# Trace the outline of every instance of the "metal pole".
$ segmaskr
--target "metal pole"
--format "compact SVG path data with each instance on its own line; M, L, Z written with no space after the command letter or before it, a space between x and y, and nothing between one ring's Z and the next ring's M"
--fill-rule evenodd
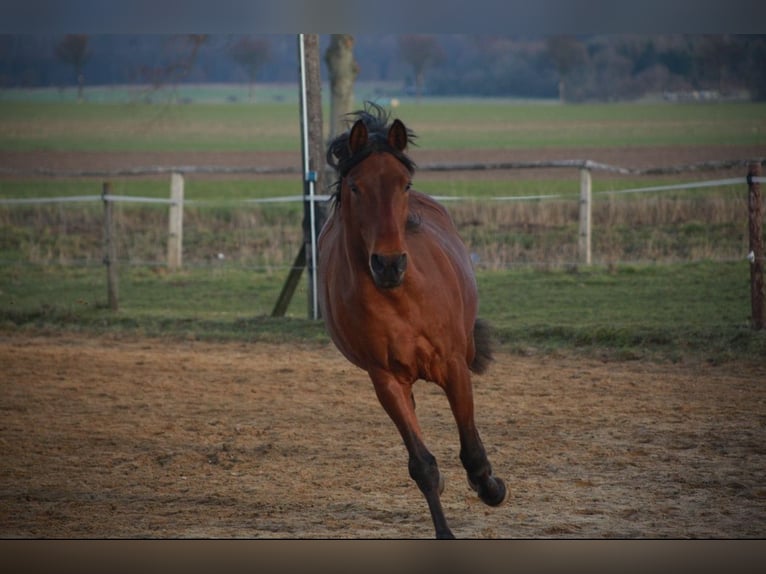
M301 89L300 93L301 103L301 126L302 140L303 164L304 176L308 169L309 161L308 122L308 115L306 101L307 94L306 81L305 58L305 43L304 34L299 34L299 55L300 77L300 85Z
M310 317L315 320L319 318L316 264L317 260L315 198L315 183L317 179L317 172L310 169L310 134L308 114L308 86L306 68L305 34L298 34L300 69L301 101L301 123L303 158L304 193L308 206L309 214L310 256L309 278L310 284Z

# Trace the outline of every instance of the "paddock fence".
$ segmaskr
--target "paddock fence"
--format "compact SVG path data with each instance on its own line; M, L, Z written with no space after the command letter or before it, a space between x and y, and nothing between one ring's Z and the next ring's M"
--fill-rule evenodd
M628 168L579 159L534 162L456 163L419 164L418 172L469 172L473 171L562 170L576 171L579 175L579 193L542 193L526 195L498 195L486 197L451 195L432 195L452 209L461 204L469 206L460 217L468 227L482 227L481 217L492 217L501 209L497 206L513 204L517 212L520 205L539 206L546 203L566 206L563 220L576 210L576 239L565 265L593 265L594 199L606 199L609 211L615 198L647 194L657 197L666 192L680 192L710 188L737 188L748 192L738 195L748 207L741 214L742 223L747 216L747 250L737 256L749 260L751 268L751 295L755 317L763 317L763 274L764 256L762 222L761 168L766 158L725 160L675 166L640 169ZM6 208L87 203L103 203L103 262L107 268L109 306L114 309L118 307L117 266L120 242L113 209L114 204L135 204L167 206L166 231L156 237L164 237L164 261L153 261L176 272L184 267L184 212L191 208L225 208L237 210L258 206L310 203L310 207L326 207L329 195L289 195L246 199L194 200L185 198L186 179L198 175L300 175L299 167L153 166L113 170L52 170L43 168L27 170L0 169L0 175L13 178L103 178L101 193L60 197L27 197L0 199L0 205ZM627 177L697 175L729 172L742 169L743 176L690 181L665 185L654 185L593 191L593 174ZM167 198L114 194L112 182L148 176L169 176L169 193ZM533 229L551 216L529 212L523 225ZM493 263L490 252L482 255L474 254L477 266L502 267L502 263ZM294 267L301 262L297 259L291 265L282 257L274 267ZM601 251L609 242L608 233L603 233ZM597 262L610 263L615 259L602 255ZM506 262L514 258L512 253L500 259ZM511 226L508 222L499 221L499 228ZM224 259L222 251L211 257ZM506 247L497 243L493 249L501 250ZM300 230L301 223L294 219L294 226ZM598 228L606 232L608 225ZM469 233L468 244L473 247Z

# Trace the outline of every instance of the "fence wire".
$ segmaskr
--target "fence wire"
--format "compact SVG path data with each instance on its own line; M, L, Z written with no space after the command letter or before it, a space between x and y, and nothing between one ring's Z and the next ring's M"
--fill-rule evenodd
M172 205L179 202L168 198L160 198L109 194L111 195L89 195L42 198L14 198L0 199L0 205L23 205L109 201L117 203L147 203ZM676 184L625 189L618 189L593 192L593 195L612 195L695 189L741 185L745 185L749 182L747 177L738 177ZM228 200L204 200L184 199L182 204L192 206L218 206L242 204L247 205L277 203L295 203L312 201L309 197L302 195L290 195ZM574 193L570 196L562 194L540 194L536 195L500 196L459 196L431 195L435 200L443 202L458 201L527 201L574 198ZM330 201L331 195L313 195L313 201L317 202ZM766 183L766 177L749 178L754 183Z
M571 243L563 252L555 247L544 245L548 238L532 239L527 238L537 228L550 235L552 225L544 220L544 214L534 212L534 203L556 200L571 201L576 211L577 193L532 195L464 196L431 195L437 200L443 202L471 202L475 207L466 207L473 215L461 215L469 244L480 245L479 252L473 254L477 267L501 268L522 265L548 265L547 257L552 257L556 264L575 265L579 260L576 250L577 230L568 223L559 223L564 232L571 235ZM185 199L181 201L165 198L110 194L93 194L61 197L0 199L0 205L9 207L26 205L65 204L108 202L130 204L182 205L190 208L252 206L278 204L303 203L312 199L302 195L293 195L238 199L205 200ZM744 186L750 183L764 183L765 177L735 177L665 185L595 191L592 196L613 196L733 186ZM530 203L529 207L515 209L528 212L521 216L522 222L517 224L502 220L491 204L506 203ZM184 261L184 267L197 268L234 263L235 258L216 259L217 252L206 255L210 260L201 259L199 254ZM288 269L292 267L288 261L283 264L259 263L251 255L237 263L244 268L258 270ZM540 243L534 247L544 255L538 261L523 256L524 247L509 248L501 244L505 242ZM478 233L470 218L485 217L496 220L491 232ZM211 242L219 241L209 229L195 232L193 220L189 219L184 236L196 241L195 235L208 234ZM595 252L609 248L610 237L614 235L613 230L598 229L603 238L600 245L594 245ZM162 265L162 255L156 262L128 254L130 265ZM669 241L636 232L629 240L635 243ZM568 216L572 209L561 207L557 221L576 221L578 215ZM315 195L312 200L318 203L328 201L330 195ZM507 228L514 226L522 228L513 238ZM722 257L727 260L734 259L737 247ZM272 238L273 241L287 241L291 246L295 238ZM247 230L239 231L241 241L248 241ZM161 237L164 231L150 233L155 237ZM615 260L611 255L603 255L602 259ZM301 234L299 223L294 232ZM495 231L499 237L487 237ZM493 241L499 245L489 246ZM687 256L694 258L690 251ZM159 246L158 255L163 250ZM617 258L620 263L626 260ZM503 263L491 263L496 260ZM275 232L284 235L283 231Z

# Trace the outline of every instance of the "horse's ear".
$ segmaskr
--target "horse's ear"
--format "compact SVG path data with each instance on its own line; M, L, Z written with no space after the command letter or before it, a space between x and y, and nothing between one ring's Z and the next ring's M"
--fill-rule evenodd
M368 139L368 131L364 122L361 119L356 121L350 131L348 138L348 145L352 155L356 153L366 146Z
M407 129L402 121L398 119L395 119L389 129L387 138L390 146L399 151L404 151L408 144L408 138Z

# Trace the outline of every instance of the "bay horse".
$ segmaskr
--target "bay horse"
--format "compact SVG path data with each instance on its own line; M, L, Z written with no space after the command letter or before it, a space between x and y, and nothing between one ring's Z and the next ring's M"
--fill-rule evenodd
M498 506L507 498L504 481L494 476L475 423L471 372L484 373L492 359L488 326L477 318L478 294L471 259L447 211L432 198L411 188L416 163L404 152L415 136L398 118L389 124L389 115L382 107L368 102L363 109L351 115L353 126L328 144L327 161L338 176L333 195L333 208L318 238L318 302L329 336L342 354L352 363L368 373L380 403L398 429L409 455L408 471L427 501L437 538L453 538L439 499L444 485L435 457L426 448L416 414L412 387L418 378L435 383L444 390L459 431L460 459L466 471L469 485L487 505Z

